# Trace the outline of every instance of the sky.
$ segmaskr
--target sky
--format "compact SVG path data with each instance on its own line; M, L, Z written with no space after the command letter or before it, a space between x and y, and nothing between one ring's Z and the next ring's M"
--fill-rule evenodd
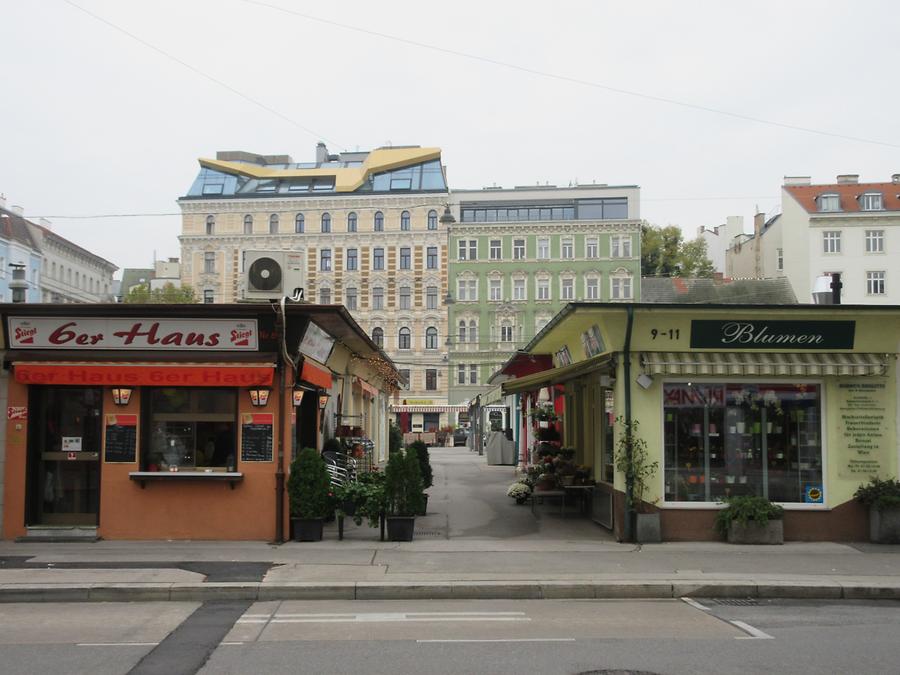
M150 267L154 259L180 256L177 198L187 192L199 169L197 160L225 149L291 155L295 161L313 161L316 141L326 141L331 152L407 144L441 147L451 188L597 182L641 187L641 217L656 225L678 224L688 237L740 214L749 230L754 212L778 213L783 176L810 175L814 182L833 182L836 174L859 173L861 181L887 181L900 170L900 89L896 85L900 4L884 1L624 2L592 1L396 2L261 0L0 0L0 192L32 218L49 217L54 231L122 267Z

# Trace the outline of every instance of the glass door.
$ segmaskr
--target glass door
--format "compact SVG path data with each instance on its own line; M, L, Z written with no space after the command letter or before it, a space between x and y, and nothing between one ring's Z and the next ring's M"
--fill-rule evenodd
M99 507L99 474L101 443L102 390L94 388L62 387L32 387L30 398L31 420L29 424L29 468L28 525L74 525L97 526Z

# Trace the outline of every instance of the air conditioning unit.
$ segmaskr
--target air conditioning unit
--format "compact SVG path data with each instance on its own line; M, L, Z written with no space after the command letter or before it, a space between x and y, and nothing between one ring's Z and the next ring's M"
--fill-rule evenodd
M285 296L300 300L303 299L304 276L303 269L305 255L302 251L248 251L243 252L242 298L248 300L263 300L278 299Z

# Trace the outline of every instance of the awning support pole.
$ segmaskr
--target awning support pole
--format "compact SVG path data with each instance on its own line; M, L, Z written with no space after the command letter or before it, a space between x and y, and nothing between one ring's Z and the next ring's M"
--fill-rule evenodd
M623 350L625 426L625 449L629 467L632 461L632 436L631 385L631 369L630 356L631 340L634 317L633 305L629 303L626 307L627 317L626 332ZM625 496L625 511L623 525L623 539L628 542L633 540L633 523L635 511L633 500L633 475L626 473Z

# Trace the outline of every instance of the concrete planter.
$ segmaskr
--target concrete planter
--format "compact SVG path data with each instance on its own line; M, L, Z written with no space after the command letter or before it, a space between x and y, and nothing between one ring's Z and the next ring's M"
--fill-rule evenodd
M744 525L736 521L731 521L728 529L727 542L737 544L766 545L784 544L783 529L783 520L777 520L770 520L763 526L751 521Z
M635 520L635 538L638 543L659 543L662 541L661 532L660 512L646 514L637 512Z
M893 507L879 510L874 507L870 507L869 513L870 525L870 539L873 543L892 544L900 544L900 507Z

